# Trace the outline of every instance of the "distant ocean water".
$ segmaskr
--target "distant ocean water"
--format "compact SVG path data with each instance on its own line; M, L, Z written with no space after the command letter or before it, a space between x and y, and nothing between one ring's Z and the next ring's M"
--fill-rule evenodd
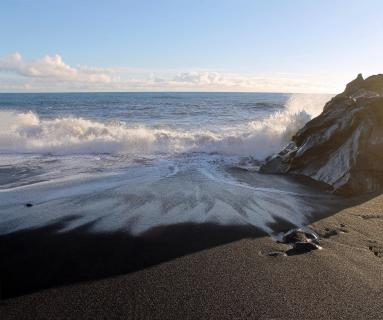
M311 201L319 195L283 178L265 177L255 173L244 175L232 168L251 169L251 164L279 151L291 139L292 135L312 117L320 113L329 96L319 95L264 93L62 93L37 94L0 94L0 234L51 222L70 212L77 212L80 217L67 226L72 228L97 219L96 229L120 228L124 224L134 234L159 224L170 224L185 221L213 221L221 223L251 223L271 232L269 226L277 215L301 225L323 204ZM39 204L27 213L21 205L27 201ZM38 216L29 215L34 210L39 210Z
M254 94L205 93L78 93L76 94L0 94L0 153L5 154L44 154L59 155L82 154L105 154L124 155L132 157L176 154L191 152L218 153L228 155L250 156L261 159L279 150L290 138L292 134L320 110L324 102L324 96L252 93Z

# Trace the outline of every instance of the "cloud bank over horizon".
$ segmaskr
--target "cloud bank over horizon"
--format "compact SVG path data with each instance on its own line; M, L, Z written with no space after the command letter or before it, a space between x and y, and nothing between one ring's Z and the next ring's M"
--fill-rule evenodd
M107 91L195 91L250 92L277 92L328 93L337 92L344 83L338 82L330 82L324 77L304 75L289 75L284 74L264 76L255 76L229 72L221 72L209 70L162 71L150 70L135 70L125 66L110 68L103 68L94 66L74 65L67 64L60 54L46 55L37 59L26 59L18 51L9 55L0 58L0 92L56 92Z

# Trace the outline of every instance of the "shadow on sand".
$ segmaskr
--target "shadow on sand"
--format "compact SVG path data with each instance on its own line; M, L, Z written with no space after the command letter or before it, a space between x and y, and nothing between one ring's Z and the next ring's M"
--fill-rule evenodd
M188 254L245 238L253 238L267 236L265 232L251 225L233 226L228 226L209 223L198 224L194 223L186 223L152 228L137 237L122 231L107 233L96 233L89 231L95 222L84 225L74 230L60 231L70 222L77 219L75 214L53 224L39 228L20 231L0 236L0 253L2 260L0 268L2 288L2 298L6 299L51 287L103 278L135 271ZM269 226L276 232L283 232L295 226L288 222L280 219ZM366 201L370 196L346 201L342 208ZM319 218L336 213L340 208L338 207Z

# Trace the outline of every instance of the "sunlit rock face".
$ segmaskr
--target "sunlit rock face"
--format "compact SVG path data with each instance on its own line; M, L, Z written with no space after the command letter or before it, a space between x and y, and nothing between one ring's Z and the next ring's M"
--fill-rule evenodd
M309 122L292 138L292 143L278 154L268 159L265 164L261 167L260 171L266 173L289 173L305 175L330 185L334 192L347 195L351 195L366 192L383 192L383 73L365 79L360 75L347 85L344 92L336 96L325 105L323 111L320 115Z

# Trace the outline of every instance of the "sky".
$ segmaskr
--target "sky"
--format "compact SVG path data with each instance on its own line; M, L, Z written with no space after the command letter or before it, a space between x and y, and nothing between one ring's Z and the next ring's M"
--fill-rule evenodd
M366 76L383 72L383 1L376 0L145 0L0 0L0 92L151 91L302 92L335 93L343 90L345 84L361 73Z

